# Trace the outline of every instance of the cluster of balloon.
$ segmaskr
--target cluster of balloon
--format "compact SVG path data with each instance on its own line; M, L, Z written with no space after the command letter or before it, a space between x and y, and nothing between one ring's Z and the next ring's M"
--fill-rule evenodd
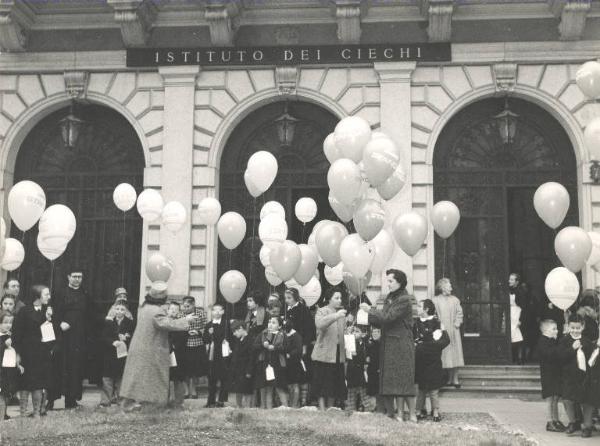
M180 201L170 201L165 204L163 199L160 193L153 189L144 189L137 198L137 208L138 212L143 219L148 222L153 222L159 219L168 231L175 234L182 229L187 220L187 212L185 207ZM134 188L125 182L116 187L113 195L113 199L117 207L124 212L130 210L136 201L136 193Z

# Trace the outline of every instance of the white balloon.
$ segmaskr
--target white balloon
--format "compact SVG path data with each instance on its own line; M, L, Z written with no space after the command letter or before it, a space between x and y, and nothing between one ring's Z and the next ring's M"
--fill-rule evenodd
M314 199L307 197L303 197L298 200L295 206L295 214L298 219L303 223L307 223L311 221L316 217L317 213L317 205Z
M587 61L578 70L576 74L576 82L579 88L587 97L592 99L600 97L600 62L596 61Z
M286 288L295 288L298 290L299 290L303 287L294 279L296 278L292 278L285 282Z
M394 240L387 230L382 229L370 243L376 253L370 268L373 274L379 274L385 269L394 252Z
M323 260L319 253L317 248L315 239L316 237L316 232L313 228L313 232L310 235L307 244L316 254L320 263L324 262L323 261ZM314 227L317 228L317 226Z
M357 277L362 277L366 275L371 266L375 253L368 245L358 234L354 233L347 236L343 239L340 245L340 258L348 270Z
M59 249L67 245L74 236L77 226L76 219L73 213L67 206L60 204L56 204L47 208L41 216L39 224L39 232L46 245L54 249Z
M222 209L220 202L216 199L212 197L208 197L201 200L198 206L198 216L200 223L209 226L215 225L218 221L220 217Z
M19 182L12 187L8 196L8 207L9 213L13 221L20 230L24 232L30 229L40 218L46 206L46 197L44 191L37 183L27 180Z
M344 266L343 262L341 262L334 267L330 267L329 265L325 265L324 274L326 279L331 285L335 286L340 284L343 280L343 270Z
M278 171L278 164L274 155L266 151L260 151L255 153L249 158L246 172L247 172L250 179L255 186L263 193L271 186L275 179Z
M0 265L4 270L8 271L12 271L16 269L21 265L23 261L25 256L25 252L23 246L20 241L13 238L7 238L5 241L5 251L1 261Z
M545 291L549 299L554 305L563 310L568 309L576 300L580 290L580 286L576 275L564 267L556 267L547 276L545 280Z
M267 245L263 245L260 250L259 254L259 258L261 263L264 267L266 267L270 266L270 257L269 259L271 249Z
M160 217L164 206L164 202L162 197L159 192L153 189L146 189L139 194L137 201L137 208L138 212L143 219L150 222L154 221Z
M261 209L260 214L260 220L263 220L267 215L272 214L276 214L281 218L285 220L285 210L283 206L279 202L275 201L270 201L265 203Z
M320 281L316 277L312 277L310 281L305 285L300 288L299 294L304 300L307 306L310 307L314 305L319 299L322 291Z
M278 286L279 285L283 282L278 276L274 269L270 266L269 266L265 268L265 276L270 285L274 286Z
M600 116L593 119L587 124L585 128L584 135L585 146L587 150L590 155L590 159L596 161L600 161Z
M137 193L134 187L127 183L122 183L115 187L113 194L113 200L117 208L124 212L128 211L133 208L136 203L137 197Z
M334 163L338 159L342 158L343 156L341 152L335 144L335 135L332 131L325 139L323 143L323 149L324 153L330 164Z
M235 249L243 240L245 236L247 227L245 219L237 212L227 212L221 216L217 224L217 231L219 238L225 247L230 250Z
M269 214L259 223L259 237L263 244L271 248L273 248L287 239L288 229L286 221L276 214Z
M358 116L349 116L339 121L334 130L335 140L335 145L341 152L344 158L348 158L357 163L362 159L363 151L364 148L371 138L371 129L369 123L364 119Z
M37 245L38 249L43 256L49 260L53 261L54 260L62 255L66 249L67 245L66 244L60 247L56 247L49 246L41 236L41 233L38 233L37 240Z
M187 213L185 207L180 202L176 201L172 201L167 203L164 207L162 211L162 221L164 225L170 232L175 233L181 229L185 223L187 218Z

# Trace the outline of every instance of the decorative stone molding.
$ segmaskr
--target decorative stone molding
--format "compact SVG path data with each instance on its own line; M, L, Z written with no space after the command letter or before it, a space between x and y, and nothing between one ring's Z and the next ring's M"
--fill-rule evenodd
M298 68L293 66L284 66L282 67L276 67L275 75L277 87L280 95L288 95L295 94L297 86L299 74Z
M511 63L499 63L493 65L493 73L496 91L500 93L508 93L513 92L516 83L517 73L517 64Z
M143 46L147 43L156 14L156 7L152 1L148 0L107 0L107 2L114 10L114 17L116 22L120 24L123 42L126 47L132 47Z
M340 43L355 44L360 43L361 29L361 0L336 0L337 37Z
M454 0L420 0L420 7L421 15L429 20L429 24L427 30L430 43L431 42L446 42L451 40L451 30L452 16L454 8Z
M205 14L205 18L209 25L211 41L214 46L233 46L235 37L239 24L239 10L236 2L223 0L216 2L210 2L206 7Z
M21 1L7 0L0 1L0 49L5 51L14 52L25 51L27 43L27 32L33 22L34 13Z
M66 91L67 95L73 99L80 99L86 96L87 91L88 79L88 73L85 71L64 71L64 79Z
M163 86L168 87L187 86L194 85L197 77L200 73L200 66L161 66L158 71L163 80Z
M591 0L547 0L552 13L561 20L558 27L561 40L580 40L583 35L586 23L587 15L591 8Z
M412 74L416 67L416 62L374 62L374 69L377 73L380 84L387 83L410 83Z

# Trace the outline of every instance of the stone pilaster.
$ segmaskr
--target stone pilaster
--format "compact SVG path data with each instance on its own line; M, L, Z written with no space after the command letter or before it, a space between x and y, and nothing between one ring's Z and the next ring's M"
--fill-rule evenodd
M172 259L176 270L169 282L169 293L174 294L189 294L191 231L192 205L193 158L194 114L194 97L196 77L201 69L197 66L181 66L179 67L160 67L159 72L163 77L164 91L163 149L161 180L162 187L161 194L166 202L174 200L181 202L186 209L188 218L183 228L174 235L162 227L160 233L160 251Z
M416 62L378 62L374 64L374 68L378 75L380 86L380 114L381 130L389 136L398 146L401 152L401 160L406 176L406 183L402 190L391 200L385 203L386 219L385 227L389 229L394 219L399 215L412 210L412 184L411 165L412 160L411 139L411 76L416 66ZM389 265L403 270L409 279L409 287L412 287L412 277L413 265L412 258L407 255L400 249L396 248Z

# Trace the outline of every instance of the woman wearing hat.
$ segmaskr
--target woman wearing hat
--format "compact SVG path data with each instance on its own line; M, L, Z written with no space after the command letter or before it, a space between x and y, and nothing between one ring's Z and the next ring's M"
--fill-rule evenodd
M138 322L130 345L122 382L120 394L124 398L123 409L128 410L133 410L141 407L140 403L148 403L158 405L166 405L168 401L170 357L168 333L172 331L188 331L190 327L190 321L196 318L193 313L181 319L170 319L162 305L166 304L167 292L167 287L165 282L155 282L138 311Z

